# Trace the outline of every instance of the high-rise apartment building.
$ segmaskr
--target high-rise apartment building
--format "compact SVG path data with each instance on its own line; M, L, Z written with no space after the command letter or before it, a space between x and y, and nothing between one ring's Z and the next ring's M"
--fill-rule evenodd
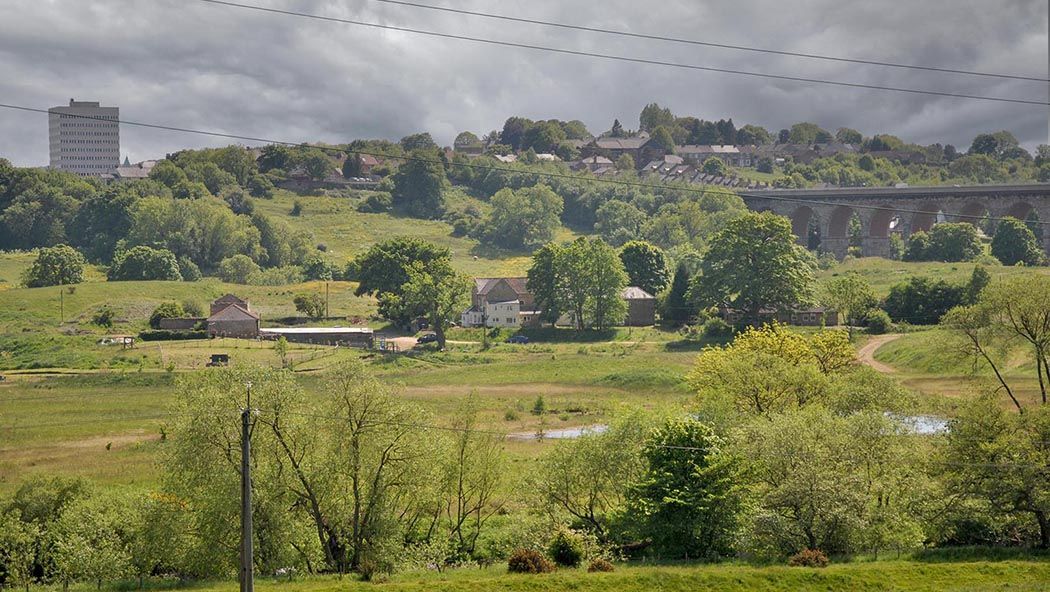
M84 102L71 99L68 106L60 106L49 109L50 167L86 176L97 176L113 172L120 163L119 122L119 107L101 107L99 102Z

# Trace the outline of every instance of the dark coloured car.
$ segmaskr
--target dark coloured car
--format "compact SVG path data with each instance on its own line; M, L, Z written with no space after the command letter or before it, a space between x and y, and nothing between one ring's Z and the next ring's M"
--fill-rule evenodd
M525 344L529 343L528 337L523 335L514 335L507 339L507 343L516 344Z
M419 344L434 343L438 341L438 336L434 333L427 333L422 335L417 339L417 343Z

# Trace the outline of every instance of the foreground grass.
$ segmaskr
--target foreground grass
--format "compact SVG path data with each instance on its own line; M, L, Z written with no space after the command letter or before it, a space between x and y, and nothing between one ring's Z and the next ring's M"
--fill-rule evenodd
M834 564L825 569L795 568L780 566L760 567L734 564L678 566L659 566L621 565L613 573L587 573L582 570L566 570L544 575L510 575L502 565L480 570L464 569L441 573L430 572L401 574L384 583L362 583L349 578L319 577L290 582L270 579L256 579L256 588L261 591L286 592L347 592L370 590L397 592L431 591L440 592L524 591L535 592L573 590L620 592L717 590L722 592L749 591L964 591L969 592L1002 590L1023 591L1050 590L1050 560L973 561L944 563L904 561ZM235 581L202 584L192 589L202 592L231 592L239 588Z

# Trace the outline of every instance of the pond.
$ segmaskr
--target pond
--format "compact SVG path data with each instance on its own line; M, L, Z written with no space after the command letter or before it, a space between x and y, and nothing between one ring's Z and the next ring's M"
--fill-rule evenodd
M947 433L949 428L949 421L941 417L929 415L915 415L913 416L902 416L898 418L910 432L919 435L937 435Z
M508 434L507 439L521 441L528 441L546 439L573 439L590 434L599 434L605 432L609 427L604 424L594 424L594 425L555 429L549 429L542 432L520 432ZM949 426L949 421L941 417L930 415L914 415L910 416L896 416L909 432L918 435L938 435L947 433ZM894 417L891 413L886 415Z
M521 432L508 434L507 438L511 440L517 440L522 441L546 439L574 439L589 434L599 434L605 432L609 426L602 424L596 424L594 425L568 428L544 430L541 435L539 432Z

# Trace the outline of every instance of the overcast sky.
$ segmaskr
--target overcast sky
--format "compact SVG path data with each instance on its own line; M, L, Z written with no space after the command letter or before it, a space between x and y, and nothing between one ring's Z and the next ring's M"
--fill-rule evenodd
M66 103L72 97L120 107L122 119L197 128L284 140L341 142L366 137L398 138L417 131L429 131L439 143L450 144L457 131L485 132L499 128L509 115L583 120L594 134L609 128L614 117L634 129L641 106L653 100L681 115L763 125L773 131L807 119L830 130L849 125L867 134L892 133L915 143L949 142L964 150L977 132L1006 129L1014 133L1028 149L1048 141L1048 107L831 87L610 61L421 36L256 12L186 0L4 0L0 9L0 102L45 108ZM741 45L1048 78L1047 0L864 0L667 0L657 3L612 0L416 1L532 18ZM634 39L503 22L363 0L239 0L244 3L403 26L565 48L727 68L911 88L1047 101L1048 84L843 64ZM0 110L0 155L21 166L47 163L47 115ZM178 148L229 144L204 137L124 126L121 131L122 152L134 161L159 157Z

